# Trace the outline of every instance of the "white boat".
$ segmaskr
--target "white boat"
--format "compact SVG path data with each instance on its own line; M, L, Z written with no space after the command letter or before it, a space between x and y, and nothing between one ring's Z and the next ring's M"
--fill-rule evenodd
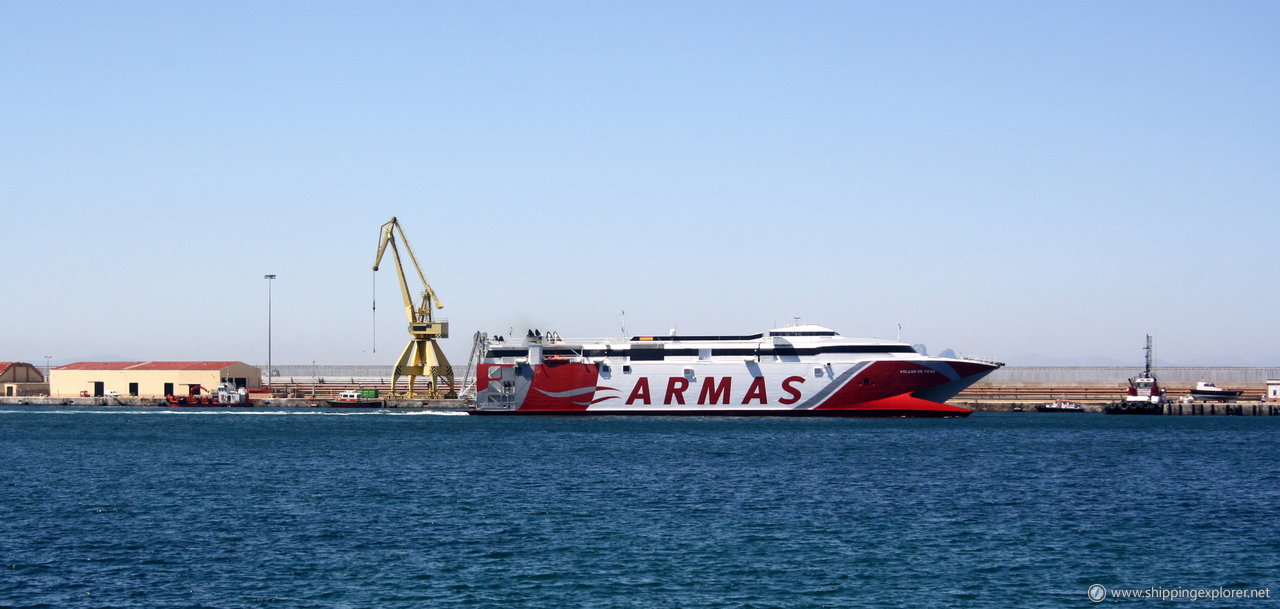
M1190 391L1190 396L1193 400L1200 401L1213 401L1226 402L1233 401L1239 398L1243 392L1240 390L1229 390L1217 387L1213 382L1199 381L1194 389Z
M1057 399L1052 402L1047 404L1040 404L1036 406L1037 411L1042 412L1064 412L1068 413L1077 412L1084 412L1084 408L1078 404L1070 400L1064 399Z
M229 406L246 406L250 405L250 400L247 389L236 386L234 383L222 382L217 389L216 394L218 404Z
M911 345L895 341L845 338L833 330L817 325L800 325L746 335L693 335L637 336L627 339L564 340L556 333L530 332L522 342L513 345L501 337L477 337L476 404L470 414L636 415L907 416L918 417L963 417L973 412L944 402L1004 364L976 359L933 357L918 353Z

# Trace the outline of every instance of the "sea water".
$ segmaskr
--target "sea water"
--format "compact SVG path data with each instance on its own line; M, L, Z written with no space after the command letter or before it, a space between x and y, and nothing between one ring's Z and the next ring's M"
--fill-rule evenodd
M966 419L908 420L734 418L524 418L448 416L432 413L0 407L0 607L315 607L788 608L905 606L1034 607L1085 606L1090 585L1119 589L1271 589L1271 599L1232 601L1241 606L1276 606L1280 589L1280 417L1112 417L1090 414L976 414Z

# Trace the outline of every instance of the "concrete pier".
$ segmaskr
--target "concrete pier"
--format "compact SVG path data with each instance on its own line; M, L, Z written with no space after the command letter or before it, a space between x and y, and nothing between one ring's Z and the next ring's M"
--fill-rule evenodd
M1178 416L1280 416L1280 403L1257 401L1240 401L1229 403L1195 401L1197 402L1166 402L1163 415ZM1048 402L1043 400L1035 401L1013 400L976 400L954 399L948 404L972 409L977 412L1016 412L1016 408L1022 408L1022 412L1038 414L1035 407ZM1116 400L1098 401L1086 401L1076 400L1086 413L1102 413L1107 404Z
M0 406L44 406L111 407L151 407L178 410L197 408L219 408L242 409L247 407L241 406L197 405L176 407L170 406L163 398L145 397L0 397ZM439 399L435 400L388 398L381 398L387 409L408 409L441 411L464 410L471 405L470 400L458 399ZM324 408L329 407L324 398L287 398L267 397L261 398L253 396L249 408ZM347 410L373 410L372 409L353 409Z

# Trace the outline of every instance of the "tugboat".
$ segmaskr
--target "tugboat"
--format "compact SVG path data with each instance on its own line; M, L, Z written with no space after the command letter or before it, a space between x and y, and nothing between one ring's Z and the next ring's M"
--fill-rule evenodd
M1056 399L1055 401L1047 404L1040 404L1035 407L1038 412L1063 413L1075 413L1084 412L1084 408L1072 401L1065 399Z
M1145 369L1141 375L1129 379L1129 387L1126 396L1123 401L1108 404L1103 411L1107 414L1126 414L1163 415L1165 392L1152 372L1152 337L1147 334L1145 352Z
M1229 390L1217 387L1214 383L1210 382L1201 381L1196 384L1196 388L1190 391L1190 396L1193 400L1200 401L1208 401L1229 402L1234 401L1242 395L1243 390Z

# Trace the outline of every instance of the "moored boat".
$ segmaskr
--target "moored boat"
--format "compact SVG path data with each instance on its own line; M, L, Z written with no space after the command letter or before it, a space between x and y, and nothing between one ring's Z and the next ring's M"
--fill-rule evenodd
M171 395L165 396L165 403L172 407L229 407L234 406L247 407L252 405L248 390L229 382L222 382L213 393L205 392L201 386L197 384L191 386L190 392L187 396Z
M1189 392L1191 399L1198 401L1210 401L1227 402L1234 401L1242 395L1243 390L1230 390L1217 387L1214 383L1210 382L1201 381L1196 383L1196 387Z
M371 399L360 391L352 390L340 392L337 398L325 401L329 407L342 408L369 408L376 409L385 407L385 403L381 400L375 399Z
M964 417L973 411L944 402L1004 364L976 359L933 357L919 353L910 345L893 341L845 338L830 328L806 324L746 335L695 335L637 336L627 339L564 340L556 333L530 332L520 344L510 344L501 337L477 336L476 373L476 405L468 412L478 415L626 415Z
M1166 391L1160 385L1152 371L1153 356L1151 335L1147 335L1145 348L1146 354L1144 371L1138 376L1129 379L1129 385L1125 398L1121 401L1109 404L1104 409L1105 414L1126 414L1159 415L1163 414Z
M1074 413L1084 412L1084 408L1078 404L1070 400L1064 399L1056 399L1055 401L1045 404L1040 404L1036 406L1036 411L1041 412Z

